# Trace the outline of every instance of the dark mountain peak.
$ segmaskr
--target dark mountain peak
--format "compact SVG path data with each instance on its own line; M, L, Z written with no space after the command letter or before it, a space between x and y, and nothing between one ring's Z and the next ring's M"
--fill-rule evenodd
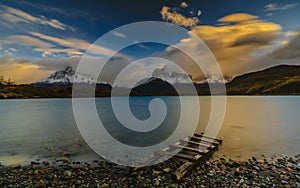
M89 75L84 74L76 73L71 66L67 66L65 69L57 71L52 74L47 78L33 83L33 85L62 85L79 84L93 84L97 83L97 80L91 76Z
M49 76L48 78L51 79L61 79L68 76L69 77L74 75L75 73L75 72L71 66L67 66L65 69L58 71L57 71Z

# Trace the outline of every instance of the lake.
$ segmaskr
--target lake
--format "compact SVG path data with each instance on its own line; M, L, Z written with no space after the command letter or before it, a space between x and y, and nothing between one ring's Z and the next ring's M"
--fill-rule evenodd
M79 132L74 119L72 107L72 99L28 99L24 100L0 100L0 162L6 165L27 164L36 159L47 160L52 160L59 156L59 152L64 151L71 153L71 160L90 161L94 159L99 159L99 156L89 148L82 138ZM218 136L223 138L223 143L214 156L217 157L225 156L229 158L240 159L245 159L253 156L260 157L263 155L267 157L274 157L282 155L295 155L300 153L300 118L299 113L300 97L294 96L229 96L227 99L227 108L223 125ZM149 116L148 106L150 101L154 97L130 97L131 104L131 108L136 117L140 119L147 119ZM210 97L199 97L201 109L200 120L198 125L197 132L204 131L210 112ZM96 98L97 109L99 108L105 121L113 125L111 113L107 107L111 98ZM175 97L161 97L172 109L170 113L178 114ZM170 118L169 123L171 128L177 117ZM162 135L169 134L167 129ZM185 101L189 102L189 97L185 97ZM105 140L101 143L105 145Z

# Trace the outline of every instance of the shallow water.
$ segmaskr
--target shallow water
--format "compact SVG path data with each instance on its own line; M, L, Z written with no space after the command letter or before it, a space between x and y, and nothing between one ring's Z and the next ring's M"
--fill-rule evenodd
M24 100L0 100L0 162L6 165L27 164L36 159L49 160L53 160L59 156L59 152L63 151L70 152L72 160L78 160L87 161L99 158L87 145L80 135L73 116L72 103L72 99L28 99ZM299 113L300 97L283 97L279 96L265 97L231 96L227 98L227 108L222 128L219 134L223 139L223 143L215 156L221 156L225 155L230 158L243 159L253 156L259 157L263 155L267 157L278 156L282 154L289 155L294 155L300 153L300 118ZM153 97L134 97L130 99L131 101L131 108L136 117L142 119L149 117L148 104ZM201 107L200 122L196 131L201 132L205 129L210 112L210 97L200 97ZM107 122L113 123L111 113L107 107L111 98L97 98L96 102L98 109ZM161 97L172 109L172 114L178 114L176 106L178 102L175 97ZM169 118L169 123L171 127L177 118ZM99 139L102 145L106 145L106 141ZM185 102L189 102L189 97L185 97ZM168 131L164 132L161 134L169 134Z

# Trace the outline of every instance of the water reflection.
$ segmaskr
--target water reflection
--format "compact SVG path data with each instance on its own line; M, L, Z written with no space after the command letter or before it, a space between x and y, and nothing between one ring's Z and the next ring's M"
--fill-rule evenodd
M57 157L57 153L61 151L70 151L74 160L90 160L98 157L92 150L90 150L81 137L77 129L73 116L71 99L36 99L34 100L0 100L0 162L12 163L12 161L18 162L39 158L52 158ZM244 97L234 96L227 99L227 109L222 129L218 135L224 139L219 151L216 156L220 156L225 155L232 158L248 158L254 156L260 156L263 154L268 157L277 156L282 154L293 155L300 153L300 124L299 126L300 118L299 113L300 97ZM199 125L196 132L202 132L206 127L210 112L210 97L200 97L201 109ZM145 101L141 100L135 104L135 113L142 118L146 118L149 112L142 110L144 105L147 110L149 98ZM107 99L103 98L101 99L96 99L97 103L104 103ZM100 142L105 145L105 141Z

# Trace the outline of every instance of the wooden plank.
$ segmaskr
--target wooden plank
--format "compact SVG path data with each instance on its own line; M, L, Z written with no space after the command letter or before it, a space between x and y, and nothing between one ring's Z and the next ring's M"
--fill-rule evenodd
M186 162L178 168L175 172L174 174L175 174L177 180L179 180L187 174L187 172L189 172L192 168L194 165L194 163L190 162Z
M215 140L221 143L222 143L222 140L220 139L207 136L202 133L200 134L194 133L194 136L201 138L205 138L209 140Z
M179 140L182 142L191 144L199 146L205 148L214 148L215 146L216 145L210 144L205 144L201 143L200 145L200 142L193 141L188 138L184 139Z
M162 150L155 152L153 157L145 160L142 166L146 166L154 162L162 161L171 156L175 158L184 162L174 173L177 180L181 179L194 167L196 163L204 163L207 159L211 157L214 152L218 149L218 147L222 142L222 140L218 139L211 138L211 137L196 133L190 137L183 139L178 140L180 141ZM137 168L133 168L133 171L140 169L140 167L135 167Z
M205 154L210 150L200 150L199 148L195 148L179 145L170 145L170 148L178 148L189 151L195 152L201 154Z
M210 144L219 145L220 143L218 141L214 140L208 140L201 138L193 136L189 138L192 139L193 139L201 141L203 143Z
M198 154L196 155L188 155L181 153L177 153L165 151L161 151L161 152L163 155L167 155L176 157L189 160L194 161L195 161L202 157L203 156Z

